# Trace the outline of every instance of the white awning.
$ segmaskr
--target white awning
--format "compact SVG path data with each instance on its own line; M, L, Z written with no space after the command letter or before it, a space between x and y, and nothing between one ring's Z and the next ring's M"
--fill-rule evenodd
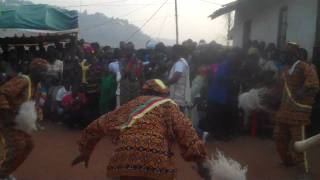
M48 36L52 36L63 35L67 34L78 33L79 32L79 28L67 30L61 31L42 30L26 29L10 29L5 28L7 29L0 29L0 38L4 38L21 37L33 37Z

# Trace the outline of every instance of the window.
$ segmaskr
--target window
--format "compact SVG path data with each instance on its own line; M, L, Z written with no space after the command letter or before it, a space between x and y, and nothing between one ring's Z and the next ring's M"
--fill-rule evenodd
M253 21L249 20L244 23L243 36L243 47L247 47L246 46L250 40L251 36L251 30L252 22Z
M287 7L283 7L280 9L279 18L278 35L277 42L278 40L277 44L279 48L283 48L285 46L286 42L287 39L286 39L288 23L287 24L288 16L288 9Z

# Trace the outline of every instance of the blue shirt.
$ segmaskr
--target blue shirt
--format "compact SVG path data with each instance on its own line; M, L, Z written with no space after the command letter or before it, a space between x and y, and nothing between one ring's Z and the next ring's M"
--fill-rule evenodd
M221 104L225 104L227 103L229 98L228 95L228 84L224 78L226 78L229 74L230 70L229 66L227 62L224 62L220 64L219 63L218 68L215 77L209 85L208 94L208 98L209 102L212 102Z

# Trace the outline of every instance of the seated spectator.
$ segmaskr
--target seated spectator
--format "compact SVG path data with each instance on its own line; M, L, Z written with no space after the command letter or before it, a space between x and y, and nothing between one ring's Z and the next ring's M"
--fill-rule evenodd
M49 105L49 109L51 120L57 120L60 118L56 117L62 113L59 113L60 108L60 104L62 100L63 97L67 94L68 94L68 91L66 90L67 84L59 83L56 79L52 85L52 86L49 90L49 99L48 97Z
M79 91L75 88L73 88L71 94L68 94L64 96L61 102L61 107L62 107L64 112L63 115L63 121L71 128L82 124L83 120L82 111L87 101L86 97L84 93Z

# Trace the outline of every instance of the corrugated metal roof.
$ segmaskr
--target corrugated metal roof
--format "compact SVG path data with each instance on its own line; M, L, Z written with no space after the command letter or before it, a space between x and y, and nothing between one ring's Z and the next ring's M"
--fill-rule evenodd
M227 13L231 12L237 8L239 4L243 2L244 1L238 0L235 1L230 3L229 3L225 5L223 5L223 7L217 10L212 14L209 17L212 19L214 19L218 17Z

